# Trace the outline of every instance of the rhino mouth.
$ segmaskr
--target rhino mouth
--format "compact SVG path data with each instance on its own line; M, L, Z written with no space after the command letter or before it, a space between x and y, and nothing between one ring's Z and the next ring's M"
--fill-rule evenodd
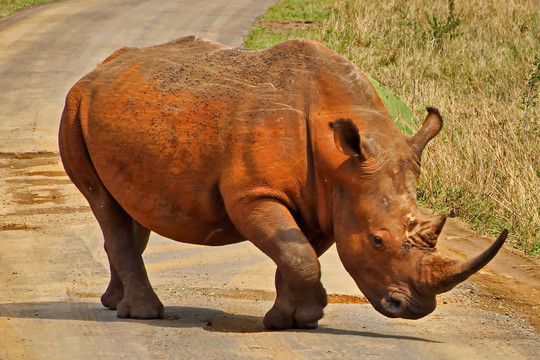
M419 319L433 312L436 306L436 302L435 297L427 299L416 300L405 294L400 292L393 292L381 298L377 310L384 315L391 318Z

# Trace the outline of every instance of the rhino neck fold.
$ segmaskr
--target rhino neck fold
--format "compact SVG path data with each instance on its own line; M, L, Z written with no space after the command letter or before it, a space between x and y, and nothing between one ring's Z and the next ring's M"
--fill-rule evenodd
M331 137L331 132L327 131L327 122L314 121L311 117L308 120L308 149L310 154L308 159L309 163L310 179L312 185L310 190L313 198L314 208L317 212L317 219L321 230L326 234L331 236L334 234L332 208L333 208L332 193L332 189L334 182L333 176L335 173L336 167L330 156L335 153L335 146Z

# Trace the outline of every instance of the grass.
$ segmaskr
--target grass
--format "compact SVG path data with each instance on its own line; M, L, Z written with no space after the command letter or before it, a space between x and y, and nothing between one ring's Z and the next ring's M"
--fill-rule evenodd
M458 1L446 0L423 1L419 0L390 0L382 2L374 0L282 0L271 6L265 16L257 21L245 43L246 47L254 49L265 48L285 39L301 37L315 39L352 60L364 71L392 90L410 106L416 119L412 127L417 128L425 117L425 106L437 106L445 119L445 128L425 151L418 193L419 200L423 205L465 220L479 233L494 235L504 228L510 228L514 245L529 254L540 254L540 131L539 108L540 62L540 8L534 0L505 1L501 0Z
M29 6L49 2L53 0L0 0L0 18L9 15L22 8Z

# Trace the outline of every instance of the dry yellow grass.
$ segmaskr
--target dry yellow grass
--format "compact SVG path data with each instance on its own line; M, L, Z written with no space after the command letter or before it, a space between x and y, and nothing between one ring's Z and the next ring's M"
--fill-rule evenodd
M423 169L419 189L419 199L427 206L464 219L481 232L491 234L509 227L516 245L530 253L540 253L540 127L538 110L540 37L540 6L538 1L505 1L501 0L453 1L390 0L383 2L372 0L309 1L285 0L277 3L256 25L246 43L249 48L265 47L286 38L299 37L313 38L351 59L365 72L390 88L408 104L420 121L424 119L426 106L437 106L445 119L445 129L429 146L423 157Z
M54 0L0 0L0 18L9 15L22 8L33 5L38 4L49 2Z

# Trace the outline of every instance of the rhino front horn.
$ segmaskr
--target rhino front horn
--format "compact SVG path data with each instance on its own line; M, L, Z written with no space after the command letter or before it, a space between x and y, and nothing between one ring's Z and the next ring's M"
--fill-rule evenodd
M504 243L508 234L508 230L506 229L501 232L498 238L494 241L488 249L474 258L463 262L449 258L439 253L435 253L426 258L422 265L421 276L421 286L426 293L439 294L448 291L477 272L493 259Z

